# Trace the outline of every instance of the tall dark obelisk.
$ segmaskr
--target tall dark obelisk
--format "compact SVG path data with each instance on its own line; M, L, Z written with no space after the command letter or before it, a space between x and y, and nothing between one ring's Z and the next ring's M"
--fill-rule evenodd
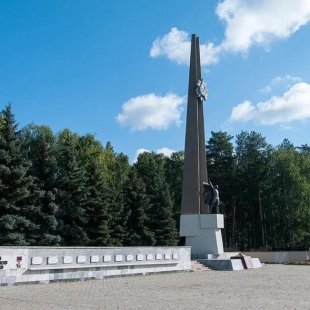
M199 38L192 34L188 95L185 146L182 195L180 225L180 236L184 236L186 245L191 247L192 257L218 257L224 253L221 230L224 227L223 214L209 214L209 208L203 203L203 182L207 182L208 178L207 175L204 124L203 103L206 99L207 93L206 85L203 81L201 74L199 43Z
M208 208L204 205L202 197L202 184L208 180L207 175L204 125L203 102L206 98L206 86L203 82L201 75L200 55L199 38L193 34L191 41L191 51L189 77L187 115L185 145L185 154L183 176L181 214L208 214Z

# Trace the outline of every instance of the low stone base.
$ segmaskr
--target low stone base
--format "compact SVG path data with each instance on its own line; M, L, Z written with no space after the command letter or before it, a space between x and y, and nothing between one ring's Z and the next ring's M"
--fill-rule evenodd
M186 236L186 246L190 246L191 250L192 258L200 258L198 257L206 258L204 253L211 253L215 255L219 255L224 254L223 244L221 230L224 226L224 219L222 214L194 214L190 215L181 215L180 224L180 236Z
M221 254L192 254L191 257L192 260L205 259L227 259L230 257L225 253Z
M254 258L248 257L248 261L247 264L242 258L226 259L198 259L197 261L205 266L215 270L230 271L235 271L255 268L260 268L263 266L262 265L258 258ZM250 259L251 262L249 262Z

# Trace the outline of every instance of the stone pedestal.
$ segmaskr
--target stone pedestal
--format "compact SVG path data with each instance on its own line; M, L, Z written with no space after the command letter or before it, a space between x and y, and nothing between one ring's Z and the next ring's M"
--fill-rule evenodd
M221 230L224 226L224 219L222 214L189 214L185 215L181 215L180 226L180 236L186 236L186 246L191 246L191 251L192 257L201 258L205 258L211 254L216 257L224 254L222 237Z

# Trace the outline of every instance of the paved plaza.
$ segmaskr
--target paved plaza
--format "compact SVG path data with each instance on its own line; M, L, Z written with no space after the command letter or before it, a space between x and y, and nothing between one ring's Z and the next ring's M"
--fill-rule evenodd
M6 310L23 309L21 310L70 309L159 309L163 310L174 309L178 310L185 309L264 309L310 309L310 266L266 265L261 269L238 271L205 271L177 273L111 278L106 279L71 282L62 282L46 284L38 284L0 287L0 310Z

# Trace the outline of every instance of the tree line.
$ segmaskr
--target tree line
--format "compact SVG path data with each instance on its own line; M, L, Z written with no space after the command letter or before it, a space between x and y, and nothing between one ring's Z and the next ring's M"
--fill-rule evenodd
M0 245L73 246L171 246L185 242L178 237L184 155L183 151L173 153L170 158L160 154L146 152L139 155L136 163L130 164L127 156L122 153L116 153L109 142L104 146L91 133L82 136L65 129L55 135L48 126L28 125L19 130L10 103L0 114ZM213 132L206 145L208 173L213 184L219 184L222 213L225 219L223 234L224 246L241 250L262 248L279 249L296 249L309 247L310 241L310 148L307 144L296 147L286 139L278 147L271 147L259 133L242 131L235 139L225 132Z

